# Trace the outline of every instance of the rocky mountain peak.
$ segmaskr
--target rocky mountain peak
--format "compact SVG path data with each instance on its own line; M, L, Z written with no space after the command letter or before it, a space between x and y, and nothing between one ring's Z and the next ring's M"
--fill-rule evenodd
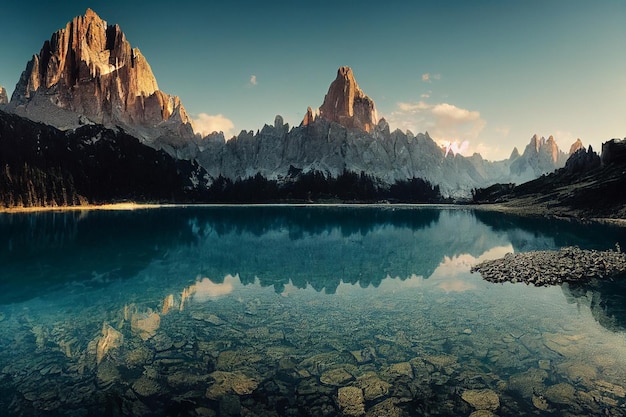
M356 128L371 132L377 124L377 114L373 100L366 95L361 89L355 80L352 69L346 66L343 66L338 69L336 78L331 84L322 105L319 109L319 116L327 120L338 123L349 128ZM312 111L308 111L303 121L303 125L309 124L313 115Z
M569 154L570 156L577 152L579 150L584 148L583 144L580 138L578 138L571 146L569 152Z
M89 121L112 127L120 125L146 142L169 136L184 137L193 136L190 120L178 97L168 95L160 91L150 66L139 50L131 47L119 25L109 25L92 10L88 8L85 15L76 17L51 36L50 40L45 41L40 51L28 63L17 84L9 108L16 113L63 129L72 128L84 123L86 117Z
M530 144L535 150L535 152L539 152L539 150L542 144L545 143L545 139L544 137L538 138L540 137L536 134L535 133L531 139Z
M551 159L554 164L557 164L557 162L559 158L559 149L553 136L549 136L548 140L543 143L542 147L542 151L547 153Z
M8 104L8 98L6 89L4 87L0 86L0 105L3 105Z
M548 140L535 134L531 138L529 143L525 148L523 154L518 158L512 160L511 169L511 173L518 175L527 180L531 180L543 174L551 172L564 166L567 159L568 155L560 151L556 142L553 136L549 136Z

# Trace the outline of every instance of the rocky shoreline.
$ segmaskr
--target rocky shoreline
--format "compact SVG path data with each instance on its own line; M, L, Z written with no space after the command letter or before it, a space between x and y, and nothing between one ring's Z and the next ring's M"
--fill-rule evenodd
M471 272L479 272L486 281L498 283L509 282L515 283L520 282L537 286L557 285L566 282L583 283L593 279L609 279L626 274L626 254L621 252L620 246L616 244L616 250L599 251L595 250L586 250L575 247L564 247L559 250L541 251L533 251L515 254L509 253L503 258L482 262L472 267Z

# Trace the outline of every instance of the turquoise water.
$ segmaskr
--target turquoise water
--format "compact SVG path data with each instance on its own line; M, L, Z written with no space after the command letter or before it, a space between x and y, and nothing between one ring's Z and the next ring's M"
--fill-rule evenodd
M55 212L0 215L0 416L129 416L133 415L212 416L414 416L625 415L626 407L626 285L618 281L585 285L536 288L520 284L490 284L468 270L477 262L515 252L575 245L585 248L606 249L626 245L625 229L516 217L457 208L395 207L186 207L128 211Z

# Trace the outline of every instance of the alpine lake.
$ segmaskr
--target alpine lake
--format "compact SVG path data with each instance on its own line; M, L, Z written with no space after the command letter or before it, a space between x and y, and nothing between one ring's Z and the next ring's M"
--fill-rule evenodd
M547 287L490 283L469 271L473 264L510 253L574 246L603 250L626 246L626 228L520 217L460 207L390 206L185 206L121 211L59 211L0 214L0 416L626 416L626 279Z

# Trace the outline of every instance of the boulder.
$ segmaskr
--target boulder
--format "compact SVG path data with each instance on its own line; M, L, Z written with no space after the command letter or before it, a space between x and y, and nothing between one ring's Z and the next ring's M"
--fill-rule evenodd
M363 392L360 388L350 386L348 387L343 387L338 390L338 400L337 398L338 405L344 416L350 416L355 417L365 415L365 408Z

